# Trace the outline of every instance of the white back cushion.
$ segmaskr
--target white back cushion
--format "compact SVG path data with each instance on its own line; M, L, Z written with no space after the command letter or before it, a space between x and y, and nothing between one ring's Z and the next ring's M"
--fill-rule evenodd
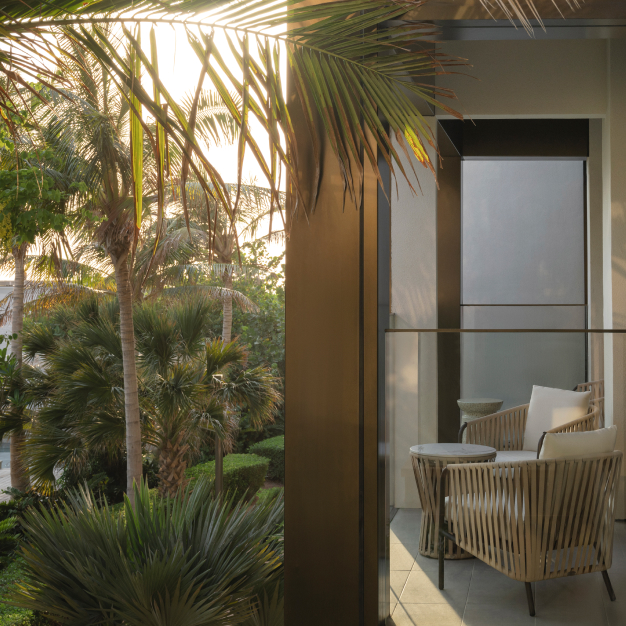
M540 437L545 432L583 417L587 412L592 391L582 392L576 392L537 386L533 386L526 424L523 449L528 451L537 450Z
M539 459L574 459L597 456L613 452L616 444L617 426L586 432L560 433L547 433L544 439Z

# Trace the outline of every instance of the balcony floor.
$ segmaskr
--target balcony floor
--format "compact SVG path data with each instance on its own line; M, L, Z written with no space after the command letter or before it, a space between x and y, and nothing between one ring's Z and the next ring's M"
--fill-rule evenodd
M421 509L400 509L391 522L391 611L395 626L540 626L623 626L626 622L626 522L616 522L613 563L609 573L617 599L614 603L610 601L600 573L557 579L533 584L536 607L536 617L529 617L525 589L521 582L514 581L477 559L445 562L445 590L438 590L438 561L418 555L418 545Z

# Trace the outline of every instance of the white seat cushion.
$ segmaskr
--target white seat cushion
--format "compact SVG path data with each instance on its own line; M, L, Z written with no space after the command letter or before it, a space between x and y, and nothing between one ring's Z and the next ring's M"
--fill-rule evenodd
M524 435L523 450L537 452L539 440L544 432L581 418L587 414L591 395L591 391L583 392L577 392L537 386L533 386Z
M560 433L547 433L543 443L539 459L576 459L597 456L613 452L615 448L617 432L617 425L612 427L586 432Z
M515 450L511 451L498 451L495 462L513 462L533 460L537 460L537 454L536 449L534 452L523 450Z

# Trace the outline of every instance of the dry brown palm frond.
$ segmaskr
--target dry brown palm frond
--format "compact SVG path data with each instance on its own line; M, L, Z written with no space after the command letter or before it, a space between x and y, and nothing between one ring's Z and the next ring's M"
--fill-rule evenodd
M257 304L255 303L242 293L236 290L220 286L204 285L184 285L182 286L165 288L162 293L163 296L168 297L184 295L189 295L202 294L207 296L211 299L223 300L228 297L233 299L240 307L244 312L257 312L260 310Z
M24 314L37 317L43 315L61 305L73 305L86 298L95 295L106 297L115 295L114 291L99 289L65 281L50 280L46 281L25 281L24 292ZM0 326L11 323L13 311L13 293L11 292L0 301Z

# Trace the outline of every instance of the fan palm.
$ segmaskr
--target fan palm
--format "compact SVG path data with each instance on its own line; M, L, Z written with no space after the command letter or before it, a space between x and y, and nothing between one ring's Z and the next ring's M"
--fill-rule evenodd
M211 304L204 298L192 298L177 304L169 302L165 305L143 304L135 310L135 331L138 354L139 391L144 443L155 447L159 455L161 492L173 494L180 488L188 461L214 432L226 439L235 433L240 412L244 409L258 427L271 420L280 397L277 382L266 367L245 368L246 352L235 344L207 340ZM30 359L40 355L44 367L31 369L28 381L31 404L38 406L38 416L27 444L27 454L33 479L39 483L53 481L55 467L78 469L93 455L121 456L125 449L124 428L123 363L117 311L113 301L99 303L93 300L83 302L75 312L59 309L56 318L48 318L37 324L31 324L24 334L25 355ZM225 414L226 403L232 409ZM54 332L60 324L64 330Z
M255 597L271 595L282 575L284 560L279 532L283 519L283 503L279 500L257 505L249 511L244 503L221 502L211 497L210 486L203 482L174 499L152 498L146 486L136 487L134 507L127 498L124 512L114 512L105 505L99 505L90 493L84 490L70 497L67 505L49 511L26 513L24 550L25 579L10 599L14 605L41 611L64 624L75 625L114 623L137 626L253 624ZM271 604L281 604L277 596ZM262 613L278 607L270 605Z

